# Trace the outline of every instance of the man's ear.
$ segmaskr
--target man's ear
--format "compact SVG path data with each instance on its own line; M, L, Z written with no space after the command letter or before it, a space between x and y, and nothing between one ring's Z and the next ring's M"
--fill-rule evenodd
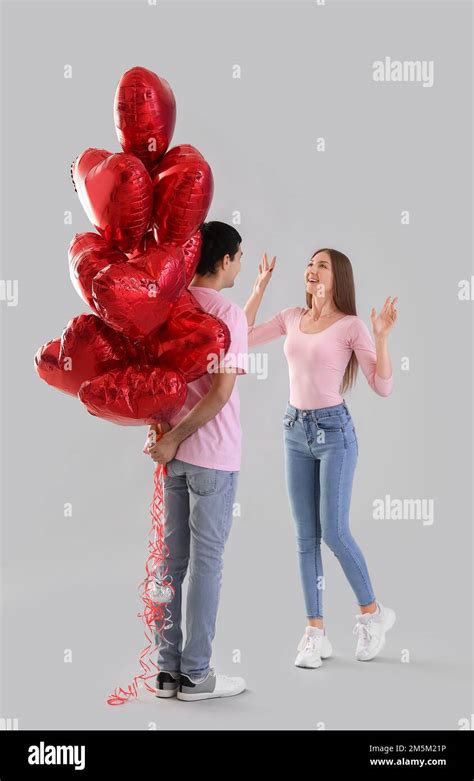
M224 270L228 267L228 265L231 261L231 259L230 254L227 253L222 259L222 266Z

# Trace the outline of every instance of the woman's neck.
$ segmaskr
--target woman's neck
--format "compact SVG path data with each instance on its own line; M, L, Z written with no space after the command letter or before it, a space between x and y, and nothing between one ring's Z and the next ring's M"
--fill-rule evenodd
M339 311L334 305L333 301L324 302L319 309L314 302L314 298L313 296L312 305L309 311L312 319L316 320L333 316L339 312Z

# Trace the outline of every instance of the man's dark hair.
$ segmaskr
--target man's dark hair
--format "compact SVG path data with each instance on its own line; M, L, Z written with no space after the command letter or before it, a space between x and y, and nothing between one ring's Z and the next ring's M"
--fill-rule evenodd
M202 276L207 275L212 275L217 273L216 265L228 253L232 259L237 252L242 239L239 233L231 226L225 223L217 221L209 221L211 222L202 223L199 229L203 240L200 259L196 269L196 273Z

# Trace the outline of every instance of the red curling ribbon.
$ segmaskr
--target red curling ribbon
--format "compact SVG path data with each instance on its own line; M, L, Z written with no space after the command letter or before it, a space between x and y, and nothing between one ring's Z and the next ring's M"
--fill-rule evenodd
M162 637L165 630L171 626L171 614L164 601L160 601L160 595L167 591L172 599L174 595L174 589L168 576L168 567L166 562L169 550L164 541L164 488L163 479L167 472L166 464L158 464L154 473L154 494L150 505L151 523L148 544L149 554L145 564L146 576L140 585L144 608L143 612L136 614L143 620L146 643L138 658L142 673L134 677L127 690L119 687L107 699L108 705L122 705L131 700L138 698L140 683L153 695L157 694L157 688L148 683L149 679L156 677L160 670L156 663L148 657L158 648L158 643L153 641L152 637ZM156 578L159 572L158 590ZM157 440L162 435L157 434Z

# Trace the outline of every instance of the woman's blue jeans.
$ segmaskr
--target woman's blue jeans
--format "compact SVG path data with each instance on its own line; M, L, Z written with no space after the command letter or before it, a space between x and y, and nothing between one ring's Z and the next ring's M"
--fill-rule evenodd
M361 607L365 606L376 600L364 557L349 529L349 514L354 472L358 455L358 443L354 425L347 405L343 402L334 406L309 410L300 410L288 403L283 422L285 453L285 469L290 505L295 524L299 565L306 610L308 618L323 618L324 579L321 552L322 539L338 559Z

